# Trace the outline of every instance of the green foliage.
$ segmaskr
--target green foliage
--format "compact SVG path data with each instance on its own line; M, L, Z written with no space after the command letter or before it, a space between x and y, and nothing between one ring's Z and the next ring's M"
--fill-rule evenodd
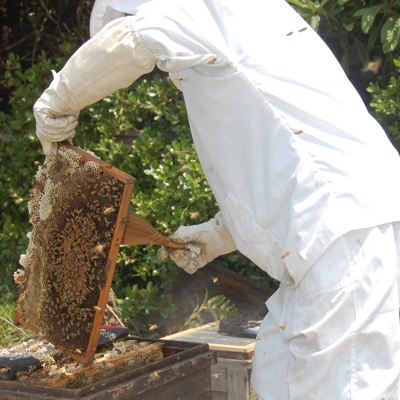
M2 189L0 193L0 256L1 262L0 279L5 283L10 284L12 272L18 264L19 254L23 252L28 242L26 235L29 230L29 220L27 204L31 182L38 164L44 160L40 150L40 145L35 134L35 124L32 112L32 105L43 89L43 82L51 76L50 69L51 62L43 56L41 62L30 68L24 69L20 62L19 57L11 53L7 60L7 75L8 85L13 88L13 94L9 101L12 113L8 114L0 111L0 126L3 140L0 140L0 185Z
M330 0L315 1L303 0L287 0L288 3L292 5L301 16L308 21L313 28L320 33L328 34L326 33L330 31L332 36L336 36L340 40L342 39L341 34L352 31L355 26L355 23L353 15L356 10L359 9L359 5L355 1L343 0L332 1ZM343 31L345 32L339 32L339 27Z
M400 35L400 8L398 2L391 0L386 0L379 4L361 8L354 13L354 17L361 17L361 25L362 31L366 34L370 34L370 40L369 47L374 46L377 39L380 38L380 43L384 53L389 53L395 50L398 46Z
M160 287L152 281L150 279L145 286L140 287L139 284L129 285L124 288L125 297L122 299L118 299L118 305L126 324L134 334L142 337L149 334L149 326L147 323L149 318L152 313L159 313L162 317L167 318L170 313L175 311L176 307L172 303L170 296L160 295Z
M379 119L383 127L391 138L393 143L397 149L400 149L400 121L399 117L400 113L400 58L392 60L396 68L396 73L390 77L388 84L382 89L378 83L371 84L368 89L372 95L371 107L373 108L376 115Z
M4 347L11 344L16 343L23 339L30 336L32 333L20 327L16 327L13 323L15 314L15 310L16 306L14 300L15 300L12 292L9 292L7 287L1 285L0 289L2 293L2 300L0 303L0 347Z
M324 0L320 1L298 0L287 0L310 24L326 41L340 60L345 71L349 73L355 58L364 66L371 60L372 56L382 53L386 54L397 50L400 34L400 5L397 1L385 0L378 5L373 0L358 2L347 0Z
M235 305L230 302L231 301L227 299L222 295L216 295L209 299L207 290L203 300L201 304L197 297L197 302L194 308L192 313L183 326L182 325L181 331L182 331L199 326L207 322L211 319L213 321L218 321L224 319L228 317L234 317L240 315Z

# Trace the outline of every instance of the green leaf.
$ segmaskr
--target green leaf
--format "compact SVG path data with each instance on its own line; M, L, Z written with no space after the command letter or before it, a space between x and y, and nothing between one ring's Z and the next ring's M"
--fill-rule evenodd
M297 6L303 8L307 8L307 4L306 4L299 0L287 0L288 2L289 3L295 6Z
M377 5L370 7L359 10L355 13L354 12L354 17L361 16L361 27L364 33L368 33L374 22L376 17L382 6L380 5Z
M400 35L400 16L391 16L384 24L381 31L381 38L382 48L384 53L390 53L396 48L399 41Z
M311 18L310 24L313 29L317 31L320 23L321 17L318 15L313 15Z
M354 29L354 25L355 25L353 21L349 21L351 22L343 23L343 27L349 32L350 32Z
M366 8L362 8L358 10L353 14L354 17L363 16L363 14L366 12Z

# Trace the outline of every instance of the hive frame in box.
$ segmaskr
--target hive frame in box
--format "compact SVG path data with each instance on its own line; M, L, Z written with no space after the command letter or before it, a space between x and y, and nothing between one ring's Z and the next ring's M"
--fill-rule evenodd
M20 284L20 293L14 322L23 325L39 335L76 360L86 365L93 360L102 323L114 272L116 260L127 219L135 178L101 160L94 155L68 143L60 143L56 159L52 160L47 159L39 169L34 179L29 204L30 220L34 229L28 234L29 244L26 255L21 256L21 264L25 269L15 272L15 281Z
M0 380L0 393L8 399L49 400L67 399L92 400L127 400L152 400L156 399L175 400L179 398L187 400L212 400L210 370L210 366L216 362L215 353L210 351L207 344L192 343L173 341L163 341L164 358L103 379L97 382L76 389L41 385L40 383L27 383L17 380L8 381ZM155 342L154 340L141 338L136 338L141 341Z

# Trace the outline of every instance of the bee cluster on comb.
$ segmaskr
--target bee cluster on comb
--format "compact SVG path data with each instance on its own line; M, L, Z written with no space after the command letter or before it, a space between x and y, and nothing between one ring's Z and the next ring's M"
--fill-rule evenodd
M20 295L17 305L16 322L23 324L62 349L77 354L86 353L92 337L93 329L96 324L100 330L101 316L104 310L115 266L115 260L124 226L123 221L126 214L135 179L104 163L92 154L83 151L77 152L73 145L60 145L56 159L48 159L38 170L33 182L28 205L30 219L33 229L28 235L29 243L26 254L21 256L20 263L24 268L17 270L13 277L20 287ZM97 345L95 339L92 344Z

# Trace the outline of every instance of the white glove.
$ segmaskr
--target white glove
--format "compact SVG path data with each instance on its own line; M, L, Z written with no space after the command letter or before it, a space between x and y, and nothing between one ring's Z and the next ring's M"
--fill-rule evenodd
M182 226L169 238L177 243L188 243L188 249L173 249L162 246L158 252L158 257L161 261L165 261L169 257L180 267L184 269L188 273L192 274L220 255L226 254L236 250L236 246L228 230L224 227L222 215L220 211L214 218L207 222L198 225L188 226Z
M50 158L55 157L57 150L57 143L66 140L71 140L75 135L75 128L79 122L77 120L79 112L72 110L64 103L60 97L59 90L57 86L59 81L58 75L53 70L53 80L50 86L45 90L41 96L36 102L33 108L34 114L36 121L36 133L42 145L44 153Z

